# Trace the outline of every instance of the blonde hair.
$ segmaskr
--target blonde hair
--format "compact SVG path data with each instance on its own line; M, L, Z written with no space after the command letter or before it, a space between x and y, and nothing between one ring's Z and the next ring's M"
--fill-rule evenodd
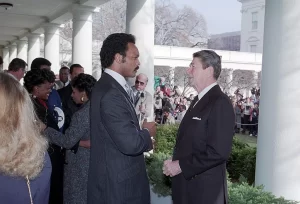
M35 113L33 104L27 91L22 87L20 83L11 76L2 72L0 75L0 102L1 106L0 111L0 172L6 175L13 176L28 177L32 179L38 176L44 166L45 154L47 150L47 141L40 133L39 121Z

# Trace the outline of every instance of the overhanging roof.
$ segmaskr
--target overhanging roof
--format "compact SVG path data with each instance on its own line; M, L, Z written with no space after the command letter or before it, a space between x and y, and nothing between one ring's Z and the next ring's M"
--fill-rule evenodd
M26 34L31 32L36 33L40 33L44 31L39 28L45 23L54 23L61 24L68 20L72 18L71 9L75 4L80 5L96 7L100 5L109 1L110 0L43 0L0 0L0 3L9 3L13 4L13 8L6 10L0 7L0 46L9 44L12 40L22 39Z

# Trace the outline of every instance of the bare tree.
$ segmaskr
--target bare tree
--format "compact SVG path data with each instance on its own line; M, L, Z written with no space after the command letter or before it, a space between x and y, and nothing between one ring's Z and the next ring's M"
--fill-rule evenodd
M231 94L237 89L242 90L249 90L255 87L256 88L259 84L260 79L255 76L256 75L255 71L247 70L241 70L223 69L220 76L218 80L218 83L224 92L230 95ZM258 76L259 78L259 72L258 74L257 72Z
M155 31L155 44L162 45L176 46L193 47L203 47L207 42L207 29L206 22L203 16L195 11L194 9L186 6L182 9L178 9L170 0L156 0Z
M182 96L186 96L191 93L195 91L191 85L190 82L189 78L187 74L187 68L185 67L174 67L176 68L172 71L170 71L170 67L164 66L155 66L154 72L155 76L157 76L165 78L165 84L172 90L174 90L175 86L179 87L180 91L181 91L180 95ZM173 74L170 72L174 72Z
M100 12L96 13L93 14L93 40L96 40L100 42L104 40L107 36L113 33L120 32L125 32L126 26L126 9L127 1L125 0L112 0L100 6Z

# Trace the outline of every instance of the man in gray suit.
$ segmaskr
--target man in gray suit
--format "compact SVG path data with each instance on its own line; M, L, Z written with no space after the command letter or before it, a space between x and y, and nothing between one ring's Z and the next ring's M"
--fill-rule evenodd
M150 204L150 194L148 177L147 176L143 153L152 149L152 141L151 136L155 136L155 123L143 123L141 130L137 116L134 107L134 97L132 89L127 83L125 78L135 76L140 64L139 59L139 52L135 44L135 36L123 33L117 33L109 36L104 40L100 53L101 63L102 67L106 68L100 79L96 84L93 90L91 100L91 147L90 164L88 184L88 204Z
M142 73L137 76L135 81L135 85L133 88L133 89L135 100L134 99L135 110L138 117L139 121L144 121L146 118L148 122L149 120L148 119L153 111L153 98L150 93L145 90L146 87L148 82L148 78L144 73L143 75Z

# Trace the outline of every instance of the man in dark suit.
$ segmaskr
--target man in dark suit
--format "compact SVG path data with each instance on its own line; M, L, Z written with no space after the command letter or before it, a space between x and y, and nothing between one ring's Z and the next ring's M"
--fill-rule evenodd
M180 125L172 160L165 160L163 170L164 174L172 177L172 196L174 204L224 204L228 202L227 195L226 166L226 162L230 154L231 150L235 121L233 108L230 100L221 90L216 82L221 72L221 58L213 51L207 50L203 50L193 54L193 60L188 71L192 84L199 94L192 102Z
M155 122L144 123L141 130L134 107L134 97L132 89L127 83L125 78L130 77L135 77L136 73L139 68L139 52L135 44L135 39L133 35L122 33L117 33L109 36L104 40L100 55L102 68L106 68L102 76L93 89L91 100L91 147L90 164L88 184L88 204L150 204L150 195L149 184L144 159L144 153L152 149L152 141L151 136L155 135Z
M71 120L72 115L79 109L78 105L75 104L71 96L73 91L72 90L72 86L71 84L73 79L77 76L82 73L84 73L84 68L79 64L72 64L70 68L70 77L71 81L68 85L63 88L58 90L58 92L62 102L62 106L65 116L65 120L63 133L69 127Z

